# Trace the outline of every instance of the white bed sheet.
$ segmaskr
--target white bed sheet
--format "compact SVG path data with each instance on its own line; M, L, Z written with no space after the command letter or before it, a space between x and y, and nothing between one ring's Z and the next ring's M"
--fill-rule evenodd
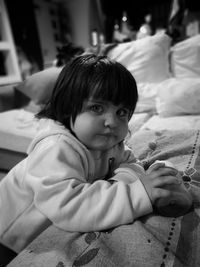
M197 130L195 129L200 129L200 115L189 115L181 116L165 117L161 117L158 115L154 115L150 118L144 123L140 129L143 130L147 129L154 130L177 130L192 129Z
M152 114L153 113L134 113L131 118L129 122L129 129L131 133L132 134L133 134L140 129L143 125L145 123L151 118Z
M16 109L0 113L0 148L9 150L13 151L26 153L28 146L35 135L38 129L38 122L34 117L34 113L26 111L22 109Z

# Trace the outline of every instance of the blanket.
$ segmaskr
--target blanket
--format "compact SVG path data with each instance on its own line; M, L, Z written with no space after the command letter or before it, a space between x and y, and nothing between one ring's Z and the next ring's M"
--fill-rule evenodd
M179 170L185 184L192 195L194 203L193 209L183 216L177 217L164 217L154 213L142 217L131 224L120 226L106 231L98 232L81 233L75 232L73 233L65 232L52 225L46 230L13 260L8 266L11 267L21 267L30 266L39 267L43 266L54 267L84 266L97 267L127 267L132 266L145 267L180 267L184 266L191 267L200 266L200 149L200 131L165 131L156 131L140 130L126 142L130 147L134 149L136 156L147 165L157 160L170 160Z

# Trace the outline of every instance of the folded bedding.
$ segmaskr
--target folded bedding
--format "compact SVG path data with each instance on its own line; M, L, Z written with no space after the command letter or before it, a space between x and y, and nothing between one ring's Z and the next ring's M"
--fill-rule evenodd
M10 110L5 112L1 112L0 115L0 148L26 153L27 148L38 129L38 123L34 118L34 113L26 111L22 109L13 109L15 110Z
M158 115L154 115L151 117L142 125L140 129L145 130L143 129L156 130L188 130L186 129L191 130L200 129L200 115L194 115L166 117L161 117L157 114Z

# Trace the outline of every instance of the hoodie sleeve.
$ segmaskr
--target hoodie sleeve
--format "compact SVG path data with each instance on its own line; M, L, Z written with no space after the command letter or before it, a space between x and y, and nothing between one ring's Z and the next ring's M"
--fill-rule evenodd
M38 148L29 155L29 159L26 178L26 186L34 192L34 202L37 209L53 222L53 224L62 229L68 231L77 231L82 232L103 230L124 224L131 223L137 218L151 212L152 207L145 190L139 179L130 184L119 182L112 184L107 181L99 180L92 183L87 183L87 178L88 162L85 157L66 142L58 139L54 145L49 145L42 149L37 153Z
M117 181L121 181L125 183L132 183L139 179L141 175L145 175L145 171L141 163L135 157L133 151L123 144L122 143L119 147L120 153L117 153L121 155L120 162L117 167L114 171L114 176L110 179Z

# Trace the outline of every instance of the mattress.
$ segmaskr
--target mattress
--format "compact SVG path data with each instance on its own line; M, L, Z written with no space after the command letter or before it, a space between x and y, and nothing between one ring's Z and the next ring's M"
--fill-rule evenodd
M153 130L159 130L157 131L164 130L191 130L189 129L194 130L200 129L200 115L189 115L181 116L165 117L161 117L158 115L154 115L150 118L142 125L140 129L142 130L146 129Z
M4 112L0 112L0 169L8 170L14 166L14 165L25 157L26 157L26 152L29 145L36 133L39 127L38 122L34 117L34 113L26 111L22 109L11 110Z

